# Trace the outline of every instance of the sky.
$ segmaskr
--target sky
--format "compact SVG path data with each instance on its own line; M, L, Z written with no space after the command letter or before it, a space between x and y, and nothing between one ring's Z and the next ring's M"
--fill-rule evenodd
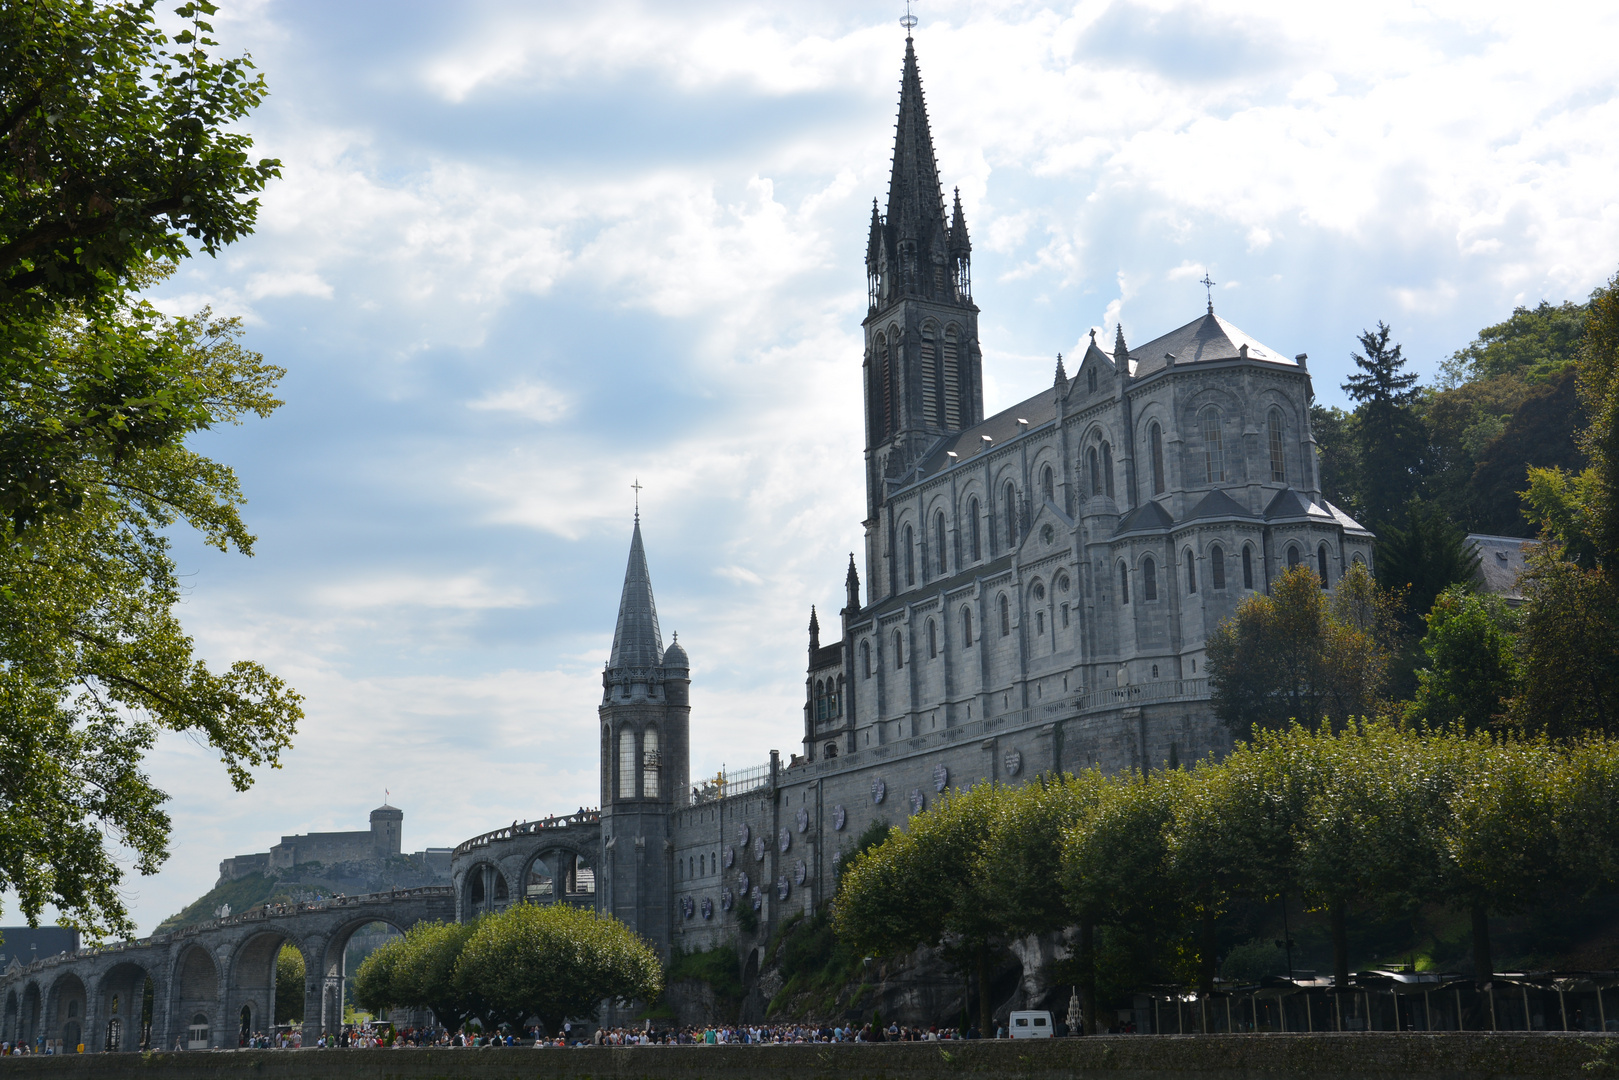
M872 198L885 198L904 38L895 2L313 2L225 0L214 24L224 52L251 52L272 94L245 126L285 172L265 193L256 233L215 258L195 257L153 294L165 311L240 315L249 346L286 369L279 412L195 441L241 476L255 556L225 556L178 532L184 624L211 665L258 659L305 695L307 717L284 763L238 795L208 748L174 736L148 762L173 816L172 856L159 876L129 879L126 895L143 934L214 884L220 858L265 849L287 833L361 828L384 796L404 810L405 850L451 845L488 829L597 802L596 707L627 555L637 479L643 528L665 640L675 630L691 655L693 775L799 749L808 609L819 603L830 639L863 509L860 370L864 248ZM943 182L967 207L989 413L1037 393L1094 327L1144 342L1201 314L1207 272L1219 314L1285 355L1307 352L1319 401L1339 405L1357 334L1384 319L1422 376L1518 304L1582 299L1619 269L1619 97L1612 58L1619 8L1515 3L919 2L914 35Z

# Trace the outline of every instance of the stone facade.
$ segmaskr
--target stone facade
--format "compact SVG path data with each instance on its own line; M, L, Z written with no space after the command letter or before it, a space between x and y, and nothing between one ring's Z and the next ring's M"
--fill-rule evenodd
M370 829L365 831L314 833L285 836L267 852L236 856L221 861L219 885L253 873L275 873L306 864L379 863L401 855L403 811L386 803L370 812ZM447 873L449 868L449 849L427 849L410 857L440 873Z

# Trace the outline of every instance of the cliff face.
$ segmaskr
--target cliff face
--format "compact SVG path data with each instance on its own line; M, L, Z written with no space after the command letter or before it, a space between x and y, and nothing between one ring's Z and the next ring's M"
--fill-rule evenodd
M216 918L223 906L229 904L232 913L240 913L262 903L303 901L340 894L355 895L386 890L449 884L449 854L447 850L327 863L305 862L286 869L255 871L221 882L180 912L161 923L153 932L164 932Z

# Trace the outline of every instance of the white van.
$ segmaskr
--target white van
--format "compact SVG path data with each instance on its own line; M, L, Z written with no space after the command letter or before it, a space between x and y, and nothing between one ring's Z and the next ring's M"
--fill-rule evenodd
M1035 1038L1051 1038L1054 1034L1052 1015L1049 1011L1012 1011L1009 1020L1009 1031L1012 1039Z

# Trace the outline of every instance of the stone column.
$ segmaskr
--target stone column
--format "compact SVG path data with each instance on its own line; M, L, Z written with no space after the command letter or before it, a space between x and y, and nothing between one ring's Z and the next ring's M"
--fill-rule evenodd
M100 1000L106 976L89 974L81 975L85 991L85 1004L80 1037L88 1054L103 1050L106 1033L103 1029L108 1011ZM72 1052L76 1047L63 1044L65 1051Z

